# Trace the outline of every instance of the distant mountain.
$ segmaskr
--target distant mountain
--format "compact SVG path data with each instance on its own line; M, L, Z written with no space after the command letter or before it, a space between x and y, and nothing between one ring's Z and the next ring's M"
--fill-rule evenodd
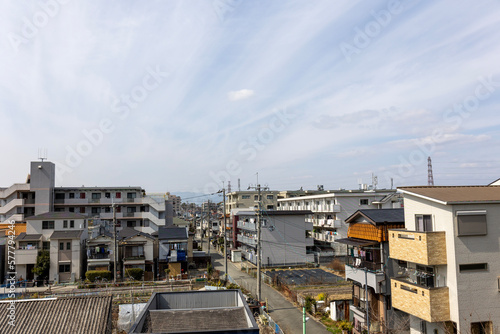
M221 202L223 201L222 194L207 195L207 194L191 192L169 192L173 195L180 196L181 198L181 202L184 203L194 203L199 204L199 205L208 200L212 201L213 202Z

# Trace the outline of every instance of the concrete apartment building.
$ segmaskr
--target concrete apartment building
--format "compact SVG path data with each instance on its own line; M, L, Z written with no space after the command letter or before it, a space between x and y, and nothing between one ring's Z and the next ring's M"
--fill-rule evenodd
M337 241L347 245L347 251L348 255L346 259L345 272L346 280L352 281L354 285L353 294L354 298L350 310L353 320L353 334L360 334L367 329L369 323L371 333L385 333L389 330L398 332L409 317L395 311L391 306L391 290L390 279L394 274L392 262L389 258L390 253L388 239L388 229L395 229L404 228L404 209L365 209L359 210L345 220L348 225L348 237L344 239L337 239ZM367 318L367 309L370 318L368 323ZM368 286L365 291L365 282Z
M308 254L307 247L313 246L313 240L311 236L312 228L312 224L305 221L306 215L310 214L310 211L265 211L262 216L261 240L262 266L269 266L294 265L315 261L313 254ZM252 210L233 210L232 216L233 228L236 232L233 244L240 250L244 258L255 264L257 251L257 213Z
M335 255L346 255L346 246L335 242L337 238L346 238L348 233L348 227L345 220L357 210L364 209L399 208L402 206L395 189L370 189L362 190L349 190L327 191L323 193L312 195L283 198L277 200L277 210L289 211L292 210L308 210L313 211L307 221L313 223L314 230L313 235L317 247L326 250L333 249Z
M15 256L17 276L31 281L35 278L32 270L35 266L38 253L41 249L50 251L50 264L49 279L58 282L74 282L83 277L84 271L85 241L88 237L87 230L87 221L86 216L74 213L61 213L49 212L27 218L27 229L26 233L22 233L15 239L16 243L16 249Z
M500 186L486 186L434 187L403 187L398 189L404 194L405 229L389 230L390 257L397 262L397 274L391 279L392 297L392 306L410 315L411 333L427 333L431 334L450 333L498 333L500 325L500 223Z

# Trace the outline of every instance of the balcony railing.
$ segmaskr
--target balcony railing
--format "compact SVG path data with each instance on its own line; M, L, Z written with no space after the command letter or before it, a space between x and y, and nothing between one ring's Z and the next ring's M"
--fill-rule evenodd
M354 306L360 310L360 311L365 312L366 310L366 300L361 299L357 297L353 297L353 306Z
M256 230L256 225L255 223L240 221L237 222L237 227L241 229L249 230L254 231Z
M373 262L360 259L362 258L349 256L347 258L346 264L352 267L359 268L368 268L366 269L372 272L376 272L383 271L383 263L377 262Z
M98 253L92 254L87 258L91 260L96 259L110 259L110 255L106 252L107 253Z
M436 265L443 265L447 263L446 246L446 232L442 231L438 232L422 232L402 230L389 230L389 247L391 250L390 258L429 266Z
M139 255L137 256L126 256L124 257L124 261L141 260L145 260L145 255Z

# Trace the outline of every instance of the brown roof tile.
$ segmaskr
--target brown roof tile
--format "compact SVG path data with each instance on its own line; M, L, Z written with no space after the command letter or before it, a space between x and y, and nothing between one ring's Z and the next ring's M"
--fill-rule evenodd
M414 187L403 187L397 188L401 191L422 197L427 197L448 204L471 203L491 203L500 202L500 186L416 186Z

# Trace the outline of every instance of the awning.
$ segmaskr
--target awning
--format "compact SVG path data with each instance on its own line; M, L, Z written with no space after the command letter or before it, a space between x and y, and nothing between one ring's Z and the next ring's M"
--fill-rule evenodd
M124 265L141 265L145 264L145 260L131 260L127 261L124 261Z
M353 246L365 247L368 246L379 244L379 242L377 241L360 239L352 238L345 238L341 239L336 239L335 242L337 242Z

